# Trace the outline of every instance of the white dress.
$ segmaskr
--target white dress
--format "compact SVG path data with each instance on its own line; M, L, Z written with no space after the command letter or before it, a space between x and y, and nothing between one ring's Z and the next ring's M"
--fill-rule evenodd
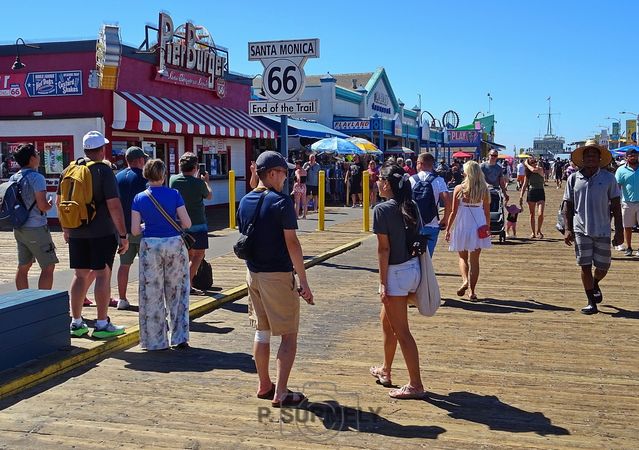
M491 237L479 239L477 229L481 226L486 224L486 218L483 207L483 202L477 203L467 203L461 200L458 209L452 231L449 249L451 251L472 251L491 247Z

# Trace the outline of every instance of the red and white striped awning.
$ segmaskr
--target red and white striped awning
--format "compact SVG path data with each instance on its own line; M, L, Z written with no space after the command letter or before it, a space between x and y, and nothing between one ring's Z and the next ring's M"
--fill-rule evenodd
M275 131L250 116L246 112L227 108L189 102L161 97L156 97L124 92L114 92L114 118L112 128L116 130L145 131L178 134L187 134L247 138L261 138L272 139L276 138Z

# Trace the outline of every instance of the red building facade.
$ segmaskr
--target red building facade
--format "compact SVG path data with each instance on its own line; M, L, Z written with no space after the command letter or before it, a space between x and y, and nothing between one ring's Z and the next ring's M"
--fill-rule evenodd
M72 160L82 156L82 136L89 130L100 130L111 142L107 148L107 157L120 169L125 168L124 153L130 145L139 145L150 155L164 160L171 175L179 172L178 158L186 151L196 152L210 174L214 196L209 205L228 203L228 170L234 170L238 179L236 186L236 198L240 199L247 189L246 175L249 162L266 140L275 139L275 132L247 114L252 79L228 73L226 52L189 38L189 24L185 24L186 34L169 39L165 36L159 36L158 42L165 42L167 51L191 51L193 57L217 58L216 74L170 65L178 60L167 57L161 44L142 51L125 45L109 43L111 53L106 58L111 67L104 67L103 35L96 40L36 44L39 48L19 47L20 61L26 66L17 70L12 69L16 55L16 46L0 46L0 150L2 158L2 179L19 169L10 155L23 142L33 142L42 155L40 170L47 180L48 189L55 192L60 172Z

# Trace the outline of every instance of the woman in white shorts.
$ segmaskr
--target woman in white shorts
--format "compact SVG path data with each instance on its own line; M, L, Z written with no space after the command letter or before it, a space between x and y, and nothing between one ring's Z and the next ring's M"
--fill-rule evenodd
M398 399L412 399L423 398L425 393L420 374L418 348L408 326L407 309L408 294L416 291L419 284L421 275L419 259L410 255L407 243L407 234L406 227L415 234L419 228L419 213L416 205L412 199L411 186L409 177L399 165L386 163L380 171L378 183L380 196L388 200L375 206L373 214L373 230L378 239L378 253L380 280L380 294L382 305L381 316L384 347L384 363L380 366L371 367L370 372L384 387L391 387L391 369L398 341L409 373L409 383L400 388L389 391L390 397Z

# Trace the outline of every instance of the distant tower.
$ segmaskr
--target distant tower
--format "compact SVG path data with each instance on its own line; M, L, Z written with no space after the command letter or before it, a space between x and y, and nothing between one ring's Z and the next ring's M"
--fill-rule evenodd
M547 97L548 105L548 113L544 113L538 114L538 117L545 115L547 116L547 129L546 136L554 136L552 126L552 115L556 115L561 113L552 113L551 110L551 97Z
M538 114L538 118L543 115L547 115L547 130L545 136L534 139L533 148L533 154L546 156L560 154L558 153L563 153L564 139L553 134L552 121L552 115L556 115L561 113L553 113L551 110L551 97L547 97L548 105L548 112L544 113Z
M548 120L547 131L547 135L552 135L552 123L551 119L552 115L551 110L551 97L548 97L547 102L548 100Z

